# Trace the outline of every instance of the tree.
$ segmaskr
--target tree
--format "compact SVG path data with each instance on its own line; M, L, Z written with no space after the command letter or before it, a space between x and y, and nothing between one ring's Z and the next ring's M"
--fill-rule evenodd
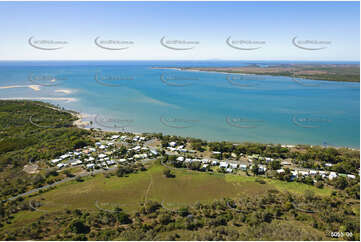
M175 176L175 175L171 173L171 171L167 168L163 170L163 174L168 178L174 178Z
M254 175L258 175L259 173L259 167L256 163L254 166L253 164L252 171Z
M69 228L69 230L74 233L81 234L86 234L90 232L90 230L89 226L85 225L81 220L74 220L70 223Z
M341 190L345 189L348 185L348 183L345 177L339 177L335 178L334 182L334 186L339 189Z

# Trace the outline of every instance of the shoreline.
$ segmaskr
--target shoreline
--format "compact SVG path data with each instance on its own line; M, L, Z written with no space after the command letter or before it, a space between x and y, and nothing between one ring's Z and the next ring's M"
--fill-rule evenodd
M94 120L85 120L85 118L94 117L96 116L96 114L92 114L79 112L75 110L71 110L65 109L64 110L52 107L46 105L46 107L57 110L58 111L67 112L77 119L73 123L74 126L80 129L89 130L93 129L97 129L102 132L115 133L130 133L134 135L141 135L143 132L137 132L128 130L124 131L116 130L109 128L109 130L105 130L104 127L97 127ZM318 146L324 148L333 147L331 148L340 149L344 148L348 149L360 151L360 148L351 147L345 146L338 146L328 145L325 147L321 144L314 145L312 144L302 144L298 143L292 144L287 144L263 143L255 141L241 141L243 142L235 141L225 141L226 140L213 141L198 137L191 137L194 138L201 139L210 142L221 142L223 141L231 143L235 145L249 142L250 143L257 143L267 145L280 145L283 147L292 148L299 145L306 145L311 147ZM16 98L0 98L0 100L12 100L17 101L15 100L24 101L22 100L29 101L38 101L37 99L31 98L22 99ZM44 100L55 100L74 99L76 98L44 98ZM184 136L168 134L164 133L164 135L177 136L183 137ZM92 121L94 127L89 127L91 121ZM150 134L154 134L157 132L145 132Z
M172 67L153 67L150 69L158 69L163 70L161 69L169 70L186 71L212 73L216 73L227 74L232 75L230 74L237 75L246 75L263 76L267 76L278 77L276 76L282 77L297 78L316 81L320 81L324 82L326 81L330 82L351 83L356 83L360 84L361 82L359 81L353 81L337 80L329 79L313 78L312 76L302 77L302 75L298 76L296 76L293 74L286 75L282 75L279 73L269 72L271 73L249 73L243 72L245 73L239 72L234 72L230 71L228 72L224 70L219 70L221 71L215 70L219 68L220 67L214 67L213 71L211 67L210 66L209 70L204 70L191 67L190 68ZM209 67L205 67L203 68L207 68Z

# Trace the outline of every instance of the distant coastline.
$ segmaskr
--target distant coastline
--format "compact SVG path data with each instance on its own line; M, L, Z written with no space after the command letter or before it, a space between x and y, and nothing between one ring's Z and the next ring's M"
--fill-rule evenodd
M182 71L212 72L227 74L260 75L283 76L306 79L325 81L350 82L360 82L360 64L288 64L274 65L263 67L256 64L251 64L247 66L237 67L153 67L153 69L166 69Z

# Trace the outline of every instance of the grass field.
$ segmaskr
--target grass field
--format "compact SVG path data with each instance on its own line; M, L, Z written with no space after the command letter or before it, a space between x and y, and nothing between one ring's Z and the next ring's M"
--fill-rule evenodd
M219 199L226 197L232 198L247 194L255 195L263 193L270 189L277 189L281 191L287 191L295 193L302 193L307 190L312 190L317 194L322 195L326 195L330 194L332 190L328 188L321 189L311 186L294 182L289 183L277 180L265 179L266 184L262 184L255 182L256 177L228 174L212 174L180 169L171 171L177 176L174 178L166 178L163 174L164 167L158 164L154 164L151 168L144 172L140 172L136 174L131 174L127 177L120 177L114 176L107 178L102 174L87 178L82 182L73 181L60 185L55 189L27 199L29 202L34 200L41 201L42 205L35 211L26 211L17 213L13 221L13 226L24 225L45 214L67 209L87 209L88 211L111 210L118 206L127 212L131 213L139 208L139 204L145 200L154 200L160 202L167 208L171 209L193 204L198 201L204 203Z

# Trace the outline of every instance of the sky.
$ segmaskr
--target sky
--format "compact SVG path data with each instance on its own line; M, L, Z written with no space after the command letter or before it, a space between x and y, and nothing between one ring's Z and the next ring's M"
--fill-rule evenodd
M355 2L0 2L0 60L285 60L360 61L360 2ZM187 41L176 45L174 41ZM94 44L97 37L97 42L101 47ZM57 47L61 49L48 50ZM127 48L119 50L113 48Z

